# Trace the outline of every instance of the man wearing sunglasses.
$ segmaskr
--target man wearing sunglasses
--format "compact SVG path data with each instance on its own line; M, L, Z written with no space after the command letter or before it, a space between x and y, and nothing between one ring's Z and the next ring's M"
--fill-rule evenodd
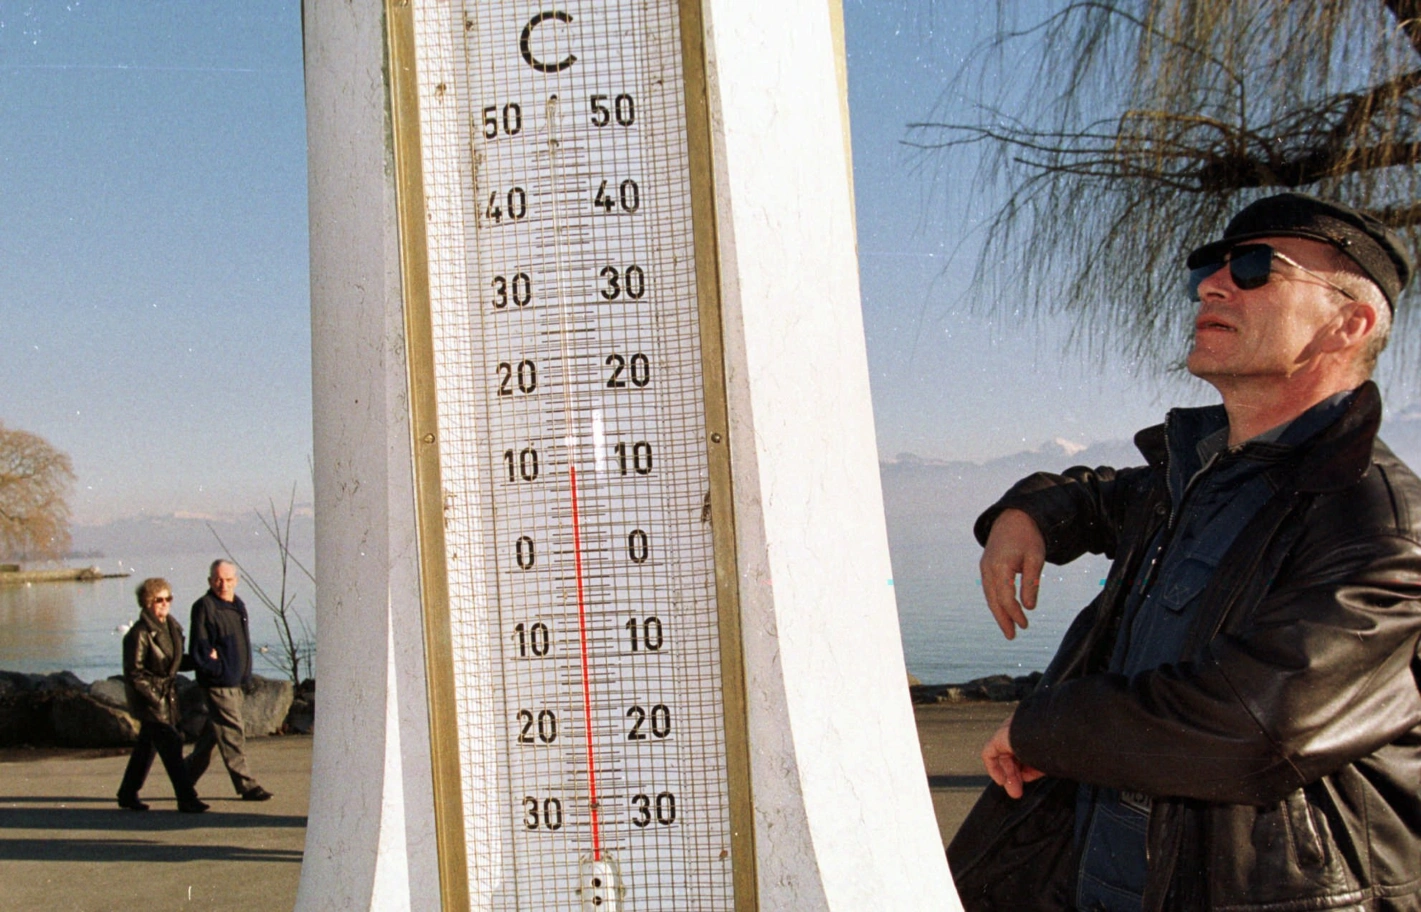
M1037 474L1018 483L977 521L984 593L1006 637L1027 626L1045 559L1062 564L1090 550L1114 560L1102 594L1076 617L1037 690L1022 702L982 751L994 785L988 787L948 850L958 889L968 910L1421 910L1421 482L1376 438L1382 403L1370 375L1390 330L1394 305L1412 275L1412 260L1397 235L1367 214L1310 196L1290 193L1255 201L1228 223L1221 240L1190 253L1188 291L1197 308L1187 369L1219 390L1220 406L1171 410L1165 423L1136 435L1147 465L1128 469L1075 467L1059 475Z

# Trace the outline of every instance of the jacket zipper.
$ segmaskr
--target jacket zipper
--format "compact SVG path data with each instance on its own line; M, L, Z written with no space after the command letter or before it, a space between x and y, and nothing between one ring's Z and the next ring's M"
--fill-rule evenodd
M1297 503L1294 497L1279 513L1268 530L1266 539L1259 545L1240 579L1253 579L1276 539L1284 521L1296 509ZM1218 614L1205 639L1192 641L1187 647L1192 651L1201 642L1208 642L1218 636L1227 619L1232 613L1244 593L1234 588L1228 602ZM1169 891L1168 887L1173 878L1177 859L1178 845L1175 846L1176 857L1170 860L1167 870L1161 869L1157 876L1165 878L1165 888L1159 895L1159 901L1151 907L1150 912L1162 912ZM1151 843L1147 830L1146 849L1147 863L1151 857ZM1164 813L1167 806L1156 804L1154 811ZM1172 829L1176 829L1183 824L1177 819L1172 822ZM1147 895L1151 878L1147 875L1146 888ZM1152 865L1147 870L1154 874ZM1176 809L1175 818L1180 813Z

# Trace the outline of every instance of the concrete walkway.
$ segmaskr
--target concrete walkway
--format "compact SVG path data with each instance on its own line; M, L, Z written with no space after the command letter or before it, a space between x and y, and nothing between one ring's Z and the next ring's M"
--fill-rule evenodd
M153 807L145 814L117 809L114 796L127 760L127 751L0 751L0 910L50 910L82 912L225 910L233 912L286 912L293 907L304 845L312 739L296 736L249 740L247 753L253 774L277 797L264 804L239 801L217 757L198 791L213 809L202 815L178 814L167 778L157 762L141 797ZM918 706L917 721L938 825L947 841L987 781L976 753L1012 707L1002 704Z
M918 731L930 790L939 827L946 845L983 790L990 782L980 758L981 749L1016 704L988 703L930 705L915 707Z
M0 754L0 909L93 912L185 910L231 910L237 912L292 909L304 846L312 739L298 736L250 740L246 748L252 773L276 796L268 802L243 802L236 796L219 757L198 785L199 793L212 809L201 815L179 814L166 775L157 761L140 796L153 808L141 814L117 808L115 795L129 752L8 750Z

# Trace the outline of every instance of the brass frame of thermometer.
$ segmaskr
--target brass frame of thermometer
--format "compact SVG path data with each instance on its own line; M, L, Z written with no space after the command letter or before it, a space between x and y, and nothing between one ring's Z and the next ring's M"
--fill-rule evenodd
M442 900L446 909L469 909L470 891L458 738L458 715L454 684L454 651L445 532L425 197L422 167L415 23L411 0L385 0L395 175L411 416L420 570L431 733L432 775ZM756 866L732 480L729 418L726 398L712 136L701 3L697 0L679 0L679 10L701 363L714 554L731 845L735 912L753 912L757 907Z

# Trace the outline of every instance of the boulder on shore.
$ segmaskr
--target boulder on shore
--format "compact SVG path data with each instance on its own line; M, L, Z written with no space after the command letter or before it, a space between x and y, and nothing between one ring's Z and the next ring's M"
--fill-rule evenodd
M296 688L294 698L286 717L285 728L288 733L301 734L310 734L314 733L315 717L316 683L313 679L307 678Z
M206 723L208 713L203 689L191 678L185 675L179 674L175 682L182 719L179 728L185 740L190 743L197 739Z
M88 687L88 694L101 702L113 707L127 711L129 707L123 678L119 676L112 676L106 679L96 681Z
M122 678L115 676L89 685L67 671L44 675L0 671L0 747L21 746L110 747L134 744L141 725L129 712ZM259 737L282 732L293 704L293 683L253 676L253 689L244 699L244 730L247 737ZM179 727L188 742L196 739L206 722L207 712L202 688L186 675L177 675L176 686L183 719ZM309 731L313 727L314 701L314 682L302 682L305 695L303 725L288 730Z
M61 692L71 690L85 690L87 685L73 673L67 670L52 673L47 675L28 675L24 676L33 680L35 689L39 692Z
M1013 702L1021 700L1033 692L1042 677L1042 672L1035 672L1014 678L1004 674L975 679L961 684L931 685L910 686L911 699L914 704L956 703L963 702Z
M67 670L45 675L0 671L0 746L34 745L107 746L132 742L137 733L137 726L126 712L88 695L88 685Z
M138 721L124 709L118 708L83 691L73 690L58 694L50 702L50 721L56 743L62 746L87 748L123 746L133 744L137 739L140 727Z
M294 688L289 680L276 680L253 675L249 692L245 693L243 703L243 728L246 737L262 737L280 732L293 701ZM183 718L181 729L187 741L196 740L206 723L208 712L203 688L179 674L178 679L178 695Z
M52 737L48 727L48 715L42 699L37 698L39 676L8 672L0 672L0 746L9 746L32 743L41 743Z
M290 680L274 680L253 675L253 688L245 697L243 710L244 732L247 737L259 737L278 733L282 728L293 701L294 687Z

